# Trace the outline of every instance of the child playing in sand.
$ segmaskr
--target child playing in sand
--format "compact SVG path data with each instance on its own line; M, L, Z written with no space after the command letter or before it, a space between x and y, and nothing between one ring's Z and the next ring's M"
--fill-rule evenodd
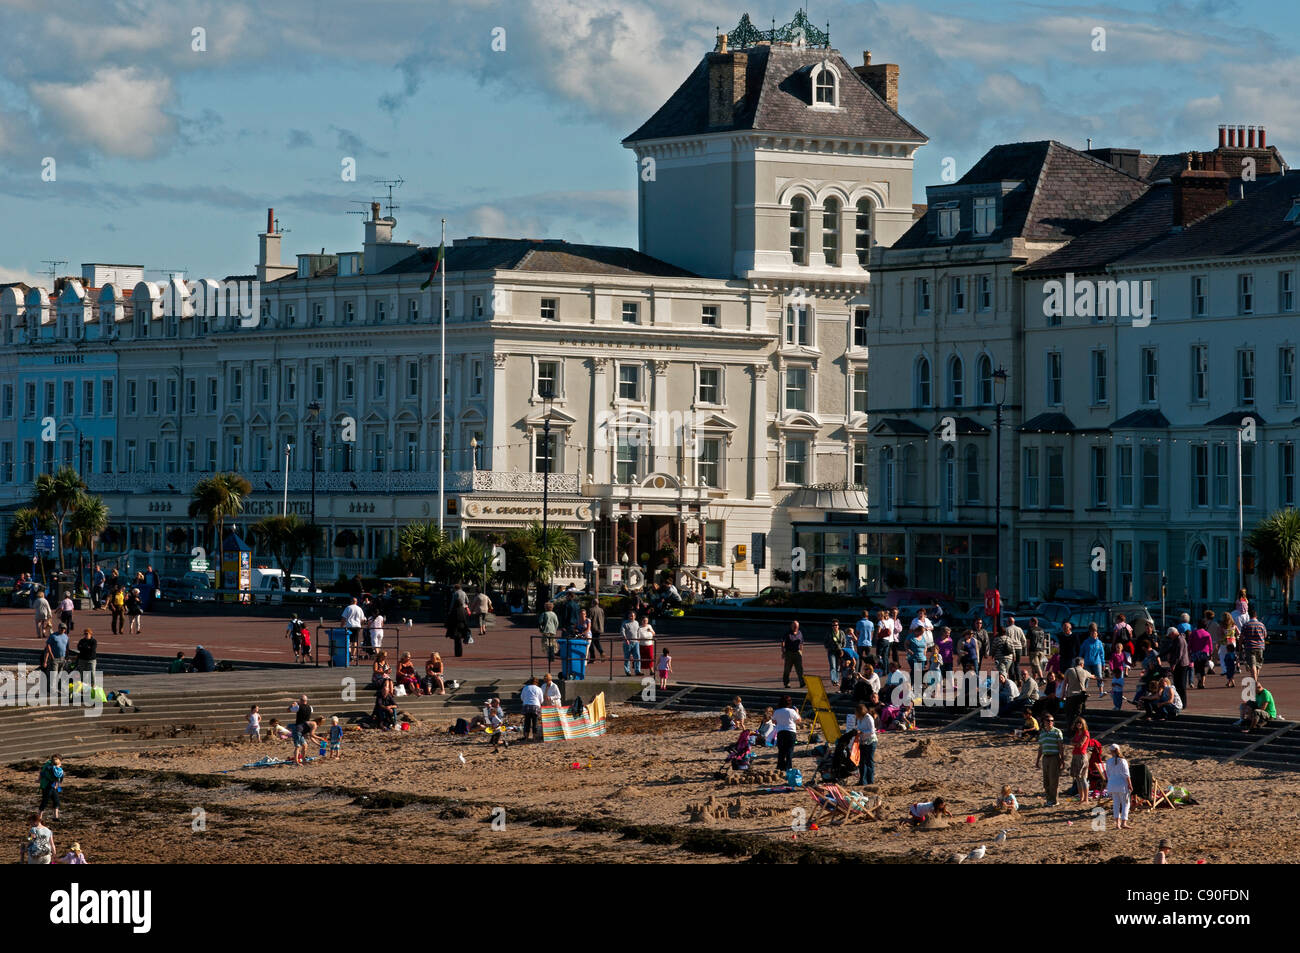
M273 718L268 727L268 739L284 741L291 740L292 734L289 729L284 726L280 725L277 719Z
M672 661L670 653L668 649L664 649L657 662L658 673L659 677L659 690L666 690L668 686L668 679L669 675L672 671Z
M260 743L261 739L260 730L260 713L258 705L252 705L248 717L248 723L244 734L252 740Z
M732 731L735 727L734 708L729 705L723 708L720 718L720 731Z
M771 746L775 744L776 727L773 719L774 713L774 709L770 706L765 709L763 717L757 731L759 738L759 743L765 746Z
M58 859L57 863L62 864L84 865L88 863L84 854L80 846L79 842L74 842L68 852Z
M735 696L732 701L733 717L733 724L736 730L746 730L745 720L747 714L740 696Z
M1002 789L996 805L998 814L1015 814L1018 810L1018 801L1010 785L1004 785Z
M919 824L932 817L951 816L945 800L941 795L930 802L920 802L912 804L909 809L909 817L913 824Z
M329 730L328 757L333 760L341 760L341 754L342 728L338 716L332 716L331 721L331 726Z
M305 754L309 745L313 743L318 744L321 757L325 755L327 747L327 739L316 733L318 722L309 720L306 725L306 729L301 735L299 747L295 749L295 761L299 764L305 763Z

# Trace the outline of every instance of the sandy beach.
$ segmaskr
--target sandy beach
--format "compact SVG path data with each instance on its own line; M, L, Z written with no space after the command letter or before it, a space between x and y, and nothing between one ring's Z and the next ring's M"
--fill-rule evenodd
M815 806L808 792L759 793L775 762L775 749L760 749L751 777L723 772L722 749L736 734L716 731L716 716L655 713L616 707L605 737L564 743L517 743L495 752L484 736L452 737L441 723L415 723L409 732L348 731L342 761L244 769L240 766L266 756L287 757L288 744L224 743L135 754L102 754L69 762L62 819L53 825L59 849L78 839L92 863L457 861L682 863L741 858L774 861L946 862L983 844L989 848L983 863L1147 863L1162 836L1174 839L1176 863L1300 862L1300 821L1288 805L1300 789L1298 775L1204 760L1184 761L1132 750L1126 756L1151 765L1159 781L1186 787L1199 804L1134 814L1132 830L1115 831L1106 810L1104 828L1093 806L1068 802L1045 808L1032 745L972 730L881 735L874 791L884 800L883 820L795 830ZM35 765L0 768L1 816L16 838L38 798ZM914 830L902 820L911 802L946 797L955 815L946 829ZM991 808L1002 784L1013 785L1023 808L1015 817L994 817ZM814 762L801 742L794 762L811 781ZM1005 847L995 850L992 840L1001 829L1008 832Z

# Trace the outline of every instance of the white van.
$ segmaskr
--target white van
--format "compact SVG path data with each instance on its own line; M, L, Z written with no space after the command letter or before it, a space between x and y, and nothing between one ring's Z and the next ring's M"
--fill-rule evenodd
M272 602L280 602L285 591L284 574L280 569L255 568L251 572L251 584L254 597L261 596ZM288 591L294 593L310 593L314 591L310 579L304 575L293 573L289 579Z

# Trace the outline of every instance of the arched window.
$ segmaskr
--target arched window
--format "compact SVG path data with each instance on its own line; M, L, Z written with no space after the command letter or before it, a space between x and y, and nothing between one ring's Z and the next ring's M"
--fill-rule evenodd
M825 62L815 67L813 73L814 105L835 107L838 103L837 75Z
M947 402L954 407L962 407L964 402L964 365L959 355L954 355L948 360L947 387Z
M822 216L822 245L825 262L828 266L837 267L840 263L840 226L841 204L837 199L829 198L824 202Z
M857 256L859 265L864 268L868 267L871 242L873 206L871 201L865 198L857 201L856 210L855 239Z
M892 514L895 503L895 455L892 447L886 447L881 449L880 461L881 478L880 482L882 499L881 505L886 513Z
M930 364L929 359L923 356L917 359L915 367L914 394L914 405L920 408L930 407L932 403L932 384Z
M991 360L988 355L981 355L977 364L978 390L978 401L981 406L990 406L994 403L993 372Z
M979 451L975 445L968 445L964 453L964 475L965 489L964 494L965 502L969 504L976 503L981 500Z
M956 489L955 454L952 446L945 446L941 455L940 484L940 497L942 510L941 518L947 520L953 519L955 515L956 503Z
M794 264L803 265L807 263L807 230L808 204L806 199L802 196L796 196L791 199L790 210L790 250Z

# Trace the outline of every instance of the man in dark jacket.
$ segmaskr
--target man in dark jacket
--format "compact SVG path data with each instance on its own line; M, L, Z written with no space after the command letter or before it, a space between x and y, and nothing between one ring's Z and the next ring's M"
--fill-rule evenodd
M599 602L598 597L593 597L587 610L589 619L591 623L591 630L592 642L589 648L590 660L594 662L596 653L604 659L604 652L601 642L605 629L606 618L605 611Z
M193 659L191 663L192 670L196 672L211 672L215 671L215 661L212 653L201 645L198 645Z

